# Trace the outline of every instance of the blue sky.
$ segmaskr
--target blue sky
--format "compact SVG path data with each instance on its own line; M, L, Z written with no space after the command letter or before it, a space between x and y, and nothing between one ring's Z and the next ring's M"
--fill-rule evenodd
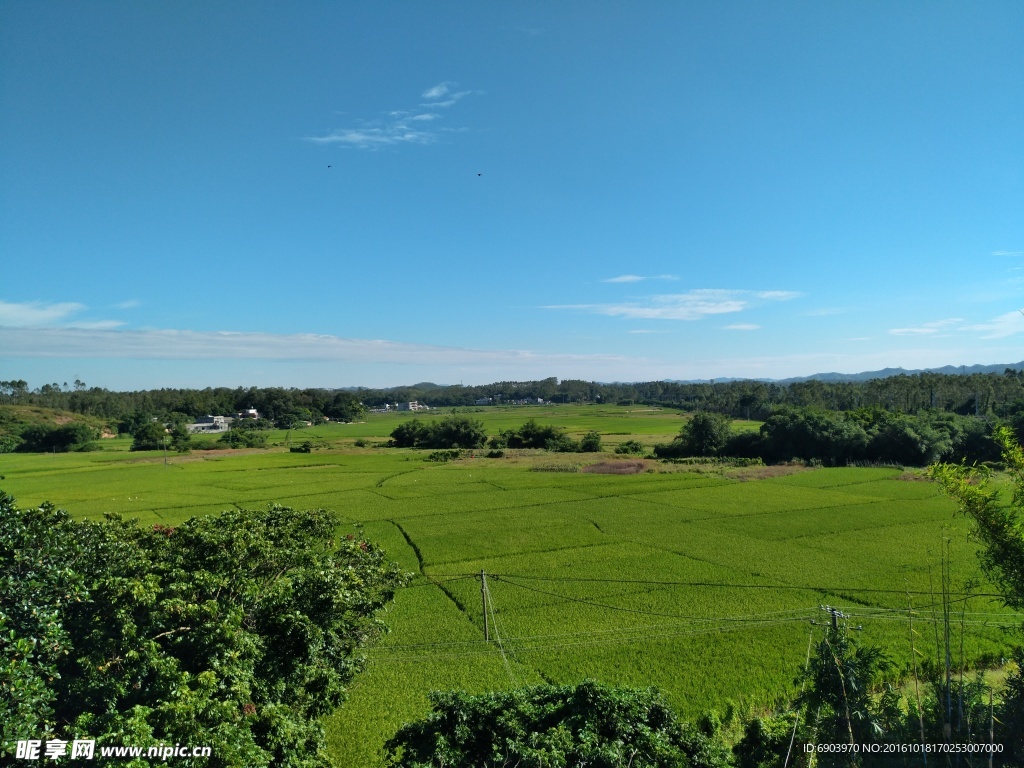
M76 3L42 2L0 4L0 379L25 378L33 386L76 379L111 388L226 385L385 386L423 381L476 383L552 376L610 381L748 376L778 378L819 372L1021 361L1024 355L1024 118L1024 5L1018 2L632 3Z

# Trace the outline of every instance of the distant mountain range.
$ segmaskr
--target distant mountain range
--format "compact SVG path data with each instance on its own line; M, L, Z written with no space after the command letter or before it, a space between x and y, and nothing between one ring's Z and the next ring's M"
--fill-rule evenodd
M807 376L781 379L738 377L726 377L710 379L666 380L671 383L690 384L725 383L740 381L756 381L781 384L790 384L813 380L828 382L860 382L876 379L882 379L902 375L913 375L923 373L934 373L952 375L963 375L997 373L1001 374L1008 368L1017 371L1024 371L1024 361L1016 363L985 365L957 366L949 365L937 368L915 369L892 368L849 374L834 372L818 373ZM368 390L385 392L398 389L420 391L427 391L447 388L461 385L420 382L415 384L376 388L359 386L340 387L341 391L358 392ZM593 382L600 384L628 384L636 382L613 381L615 382Z
M952 375L965 375L995 373L1002 374L1007 368L1018 371L1024 370L1024 361L1016 363L985 365L959 366L948 365L936 368L919 369L887 368L879 370L848 374L835 372L819 373L807 376L782 379L759 378L753 380L783 384L788 384L814 380L829 382L860 382L903 375L912 375L924 373L934 373ZM736 378L725 378L690 380L671 380L675 383L723 383L752 379Z

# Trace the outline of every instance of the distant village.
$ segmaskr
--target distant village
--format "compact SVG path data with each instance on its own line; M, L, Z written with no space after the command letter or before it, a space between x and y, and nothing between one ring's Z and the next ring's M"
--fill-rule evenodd
M233 422L237 420L257 420L261 417L256 408L250 408L236 413L232 416L221 416L209 415L197 418L195 422L185 426L191 434L210 434L226 432L230 429ZM417 401L388 403L381 407L369 409L369 413L378 414L397 412L430 411L431 407ZM475 400L474 404L478 406L499 405L543 405L549 403L542 398L530 398L511 400L506 400L499 397L484 397Z

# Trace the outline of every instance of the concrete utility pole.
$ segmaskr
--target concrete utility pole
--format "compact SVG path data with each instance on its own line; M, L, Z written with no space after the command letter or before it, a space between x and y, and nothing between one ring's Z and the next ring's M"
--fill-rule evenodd
M483 568L480 573L481 583L481 589L483 616L483 625L485 642L489 642L489 630L487 608L487 595L486 574Z

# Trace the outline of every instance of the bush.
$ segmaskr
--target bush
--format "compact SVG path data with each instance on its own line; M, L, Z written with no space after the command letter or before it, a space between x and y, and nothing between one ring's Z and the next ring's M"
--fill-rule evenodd
M566 434L560 434L555 437L548 439L544 446L548 451L557 452L581 452L580 443L573 440Z
M630 440L621 444L614 449L614 452L618 454L633 455L643 455L646 449L643 444L635 440Z
M584 435L579 444L579 450L582 452L600 452L602 449L602 443L600 434L595 431L590 431Z
M403 726L386 745L387 763L394 768L425 768L444 765L448 768L477 768L490 765L625 766L632 768L724 768L730 764L729 753L722 744L693 727L681 724L655 689L620 689L587 680L578 686L545 686L479 695L456 692L430 694L432 710L425 719Z
M359 438L354 441L354 446L362 448L370 447L371 445L369 441L363 438Z
M289 449L290 452L295 453L311 453L313 449L313 443L310 441L304 441L303 443L297 446L291 446Z
M427 457L425 461L438 462L446 462L459 459L462 455L462 451L457 449L450 449L448 450L440 450L431 452Z
M218 442L225 444L232 448L261 448L266 447L267 441L266 435L255 429L237 429L232 427L219 438Z
M19 443L15 445L16 450L23 452L68 452L97 450L94 441L100 436L96 430L84 423L73 422L68 424L53 426L42 424L31 425L22 431Z
M425 424L418 419L413 419L398 426L390 433L394 447L473 449L481 447L485 444L487 438L481 422L469 418L452 415L441 420Z

